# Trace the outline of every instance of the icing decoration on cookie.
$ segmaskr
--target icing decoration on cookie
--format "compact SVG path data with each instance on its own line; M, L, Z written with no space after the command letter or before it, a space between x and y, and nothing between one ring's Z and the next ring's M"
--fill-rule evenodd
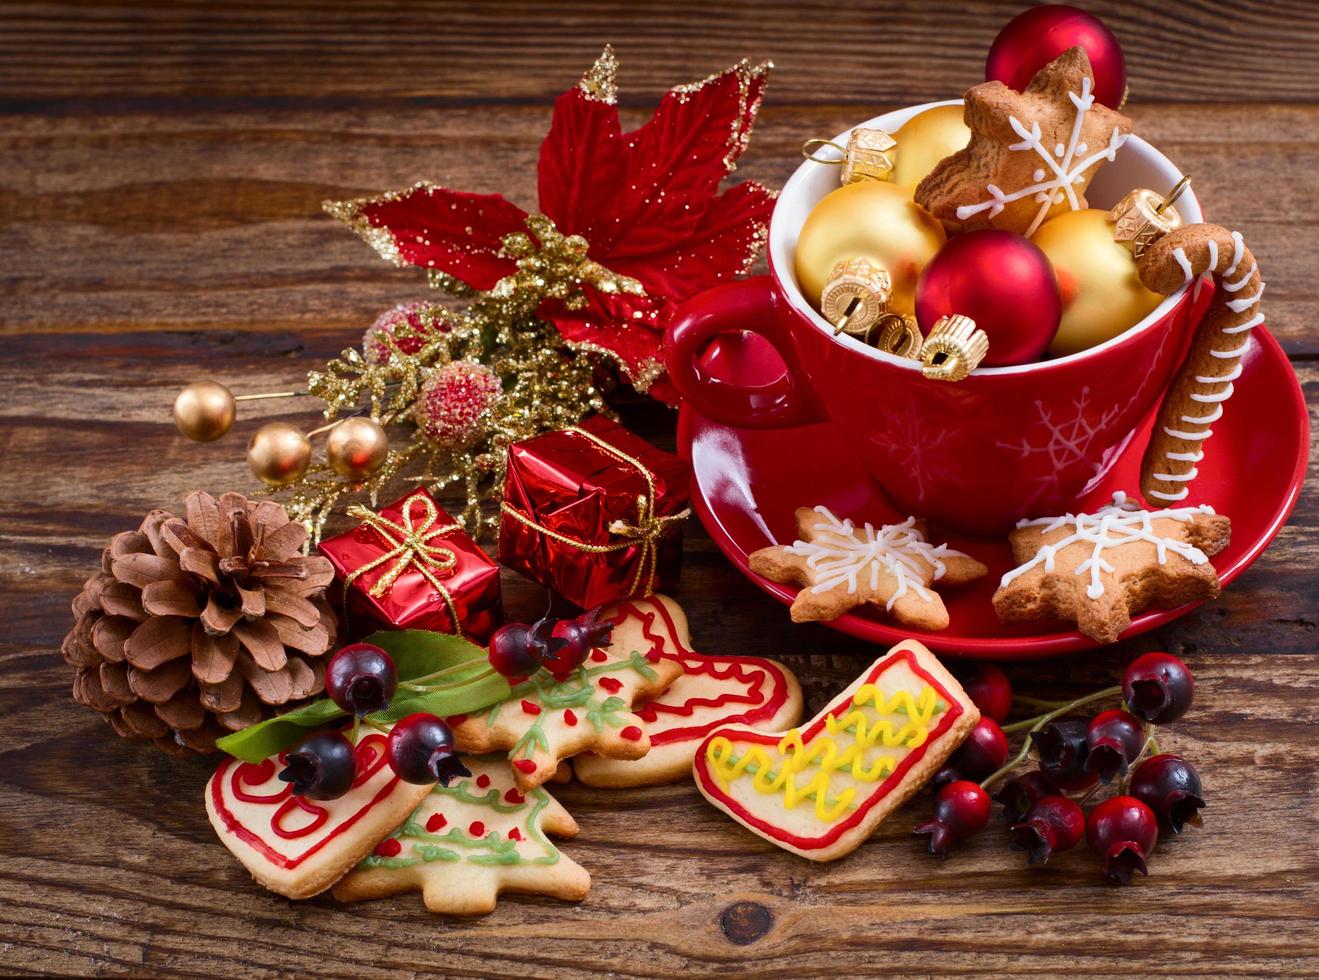
M459 750L473 754L507 750L519 788L526 790L540 785L552 776L561 760L588 751L612 758L635 759L643 757L651 747L642 719L631 711L635 703L662 693L682 672L681 665L652 652L642 633L640 618L624 616L615 622L609 648L597 648L561 682L544 669L513 688L508 698L480 714L450 720Z
M948 625L948 615L940 597L929 587L936 581L957 585L986 574L985 566L964 553L926 541L923 523L912 517L900 523L876 528L868 522L859 528L851 519L840 519L823 505L796 511L799 537L792 545L767 547L750 554L750 569L774 581L803 585L790 609L794 621L832 619L865 602L878 605L901 622L927 629L942 629Z
M966 91L964 118L973 135L967 147L941 161L916 188L915 200L940 219L962 221L969 227L993 226L1030 236L1046 218L1062 209L1079 210L1088 207L1083 194L1094 172L1104 161L1112 161L1131 133L1130 119L1096 102L1093 92L1093 73L1085 50L1076 46L1040 70L1021 94L994 80Z
M640 621L642 636L650 645L645 655L679 663L683 672L666 692L634 710L650 735L651 749L644 758L632 761L608 759L590 753L575 757L572 764L579 780L587 785L612 787L658 785L688 777L697 747L713 729L734 722L776 731L799 722L802 708L801 691L794 675L782 664L761 658L713 656L692 652L686 619L677 603L663 596L642 600L627 600L602 615Z
M585 897L590 885L589 873L559 851L545 834L572 837L578 827L568 812L541 787L524 792L516 787L512 770L503 756L463 757L472 776L435 787L405 821L334 887L334 896L343 901L380 897L420 889L428 911L445 914L479 914L492 911L499 893L506 891L538 893L575 901Z
M1250 332L1265 321L1260 308L1264 285L1255 259L1240 234L1217 225L1201 224L1175 229L1146 250L1138 263L1142 282L1153 291L1168 294L1207 273L1215 277L1217 288L1216 300L1197 328L1190 350L1162 404L1142 462L1141 489L1150 501L1175 502L1186 499L1204 456L1204 443L1213 435L1210 426L1221 418L1242 372L1242 357L1250 345Z
M363 735L356 744L358 775L348 794L335 800L319 801L293 795L291 785L277 778L284 767L284 752L258 763L246 763L229 757L223 760L206 786L206 805L212 823L223 842L262 884L290 898L306 898L323 890L344 873L405 817L430 788L401 782L385 760L385 737L375 732Z
M1145 510L1119 490L1111 503L1090 514L1073 514L1020 521L1010 538L1018 565L1003 576L993 600L996 611L1005 622L1035 619L1050 614L1076 621L1080 630L1100 642L1113 642L1130 624L1131 611L1153 602L1172 606L1218 595L1218 577L1208 558L1227 545L1231 524L1207 505Z
M808 724L784 733L767 733L745 726L720 727L699 748L692 770L699 789L715 806L770 842L813 860L833 860L858 846L891 811L901 805L932 775L978 721L980 715L953 678L924 646L909 639L886 653Z

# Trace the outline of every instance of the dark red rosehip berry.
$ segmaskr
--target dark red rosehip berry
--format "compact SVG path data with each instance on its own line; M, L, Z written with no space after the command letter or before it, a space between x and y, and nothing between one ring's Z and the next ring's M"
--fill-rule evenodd
M1161 754L1143 761L1133 772L1129 787L1129 793L1149 806L1158 819L1161 831L1165 833L1180 834L1187 823L1197 827L1201 825L1199 810L1206 806L1200 779L1194 767L1179 756L1171 754Z
M1104 874L1111 880L1128 885L1136 870L1147 875L1146 858L1153 850L1158 840L1158 821L1153 811L1142 801L1132 796L1115 796L1100 803L1090 812L1086 826L1086 837L1091 850L1102 859Z
M935 799L934 818L914 828L914 835L930 835L928 847L929 853L944 858L956 843L982 831L988 822L990 813L990 799L984 789L974 782L964 780L949 784L939 791Z
M1131 712L1145 721L1160 725L1171 723L1183 716L1192 704L1194 693L1194 679L1188 667L1178 658L1169 654L1156 652L1143 655L1135 660L1128 666L1124 676L1123 689L1124 698Z
M1131 763L1137 758L1145 742L1144 728L1140 720L1126 710L1115 709L1102 712L1094 717L1089 724L1087 732L1088 751L1085 763L1086 770L1097 774L1102 781L1109 782L1116 776L1125 776Z
M492 667L500 674L509 678L528 678L540 669L545 647L543 641L535 635L532 627L522 623L509 623L496 630L491 636L488 657Z
M1051 855L1071 849L1084 837L1086 826L1086 815L1078 803L1065 796L1053 795L1044 797L1034 804L1021 820L1011 826L1011 848L1027 852L1028 864L1047 863Z
M343 796L351 789L356 777L356 755L354 747L347 737L338 732L322 731L309 734L287 752L284 759L285 767L279 774L279 779L291 784L293 795L318 800L331 800Z
M1087 723L1083 718L1064 718L1049 723L1039 731L1030 732L1030 736L1039 760L1039 768L1059 789L1072 790L1086 788L1098 782L1097 774L1087 771L1085 767L1088 752Z
M1042 772L1035 770L1017 776L1003 784L993 798L1004 807L1003 818L1010 826L1021 821L1034 804L1041 799L1058 793L1058 787Z
M346 646L335 653L326 666L325 681L326 695L340 708L360 717L386 708L396 691L398 679L394 662L386 651L375 645L359 643Z
M931 782L931 787L935 792L952 783L963 779L964 778L958 770L950 764L945 763L936 773Z
M408 783L425 784L437 782L446 787L454 777L470 775L470 771L464 766L456 753L453 735L448 725L435 715L415 712L396 723L389 733L386 751L388 762L400 778Z
M1011 712L1012 702L1012 689L1006 674L994 664L977 663L958 672L959 681L968 696L984 716L1002 724Z
M582 664L593 649L608 646L614 624L613 620L602 622L598 619L602 607L597 607L573 619L543 620L532 627L535 633L546 644L543 665L559 682L564 681Z
M1008 757L1009 743L999 724L990 718L982 717L964 741L950 758L948 764L970 780L981 780L1000 769Z

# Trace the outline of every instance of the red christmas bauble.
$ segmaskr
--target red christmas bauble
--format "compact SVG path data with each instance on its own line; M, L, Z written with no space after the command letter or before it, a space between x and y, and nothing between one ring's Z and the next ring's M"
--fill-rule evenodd
M921 329L926 334L940 317L957 313L971 318L989 339L989 352L982 363L987 366L1016 365L1038 360L1051 342L1059 326L1062 310L1061 297L1053 269L1046 255L1027 238L1006 230L988 229L964 233L949 240L923 269L916 286L915 311Z
M990 49L986 62L985 80L998 80L1018 91L1023 90L1037 71L1067 50L1078 45L1086 49L1094 74L1094 95L1099 102L1116 109L1121 104L1126 88L1126 68L1124 56L1116 38L1100 19L1074 7L1063 5L1046 5L1027 10L1014 18L999 32Z

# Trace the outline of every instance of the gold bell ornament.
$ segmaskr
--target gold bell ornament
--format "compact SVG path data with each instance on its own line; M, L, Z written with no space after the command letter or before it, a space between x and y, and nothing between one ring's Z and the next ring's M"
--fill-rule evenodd
M841 186L824 197L809 214L799 234L795 257L796 278L804 295L836 328L855 300L875 315L872 321L856 320L856 308L845 322L845 329L861 333L873 326L882 312L913 314L916 277L947 239L942 224L912 200L911 192L886 181L862 180ZM830 294L834 317L822 309L825 289L837 272L840 280ZM861 298L862 291L875 297L875 304ZM847 265L860 258L868 265Z
M989 340L984 331L977 328L975 322L967 316L954 314L942 317L934 323L920 350L923 376L930 379L957 382L970 375L986 356L989 349Z

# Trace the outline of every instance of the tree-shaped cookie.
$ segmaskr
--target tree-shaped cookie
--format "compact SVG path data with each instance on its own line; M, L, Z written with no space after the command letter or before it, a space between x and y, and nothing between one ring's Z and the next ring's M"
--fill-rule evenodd
M376 898L419 889L428 911L462 916L492 912L499 894L508 891L542 894L573 901L585 898L590 886L590 874L551 844L546 833L569 838L577 833L576 821L541 787L524 792L516 787L509 761L502 756L462 758L471 775L442 786L437 784L404 823L334 887L333 895L342 902Z
M979 712L956 681L925 646L907 639L877 660L809 723L785 732L765 731L742 725L722 727L711 734L696 752L692 773L701 792L715 806L752 831L780 847L815 861L832 861L859 846L887 815L911 797L938 769L978 722Z
M1219 595L1218 575L1208 558L1228 546L1231 522L1205 505L1146 511L1118 491L1112 502L1093 513L1021 521L1009 537L1018 566L1005 574L992 602L1002 622L1019 622L1051 616L1076 622L1079 630L1101 643L1114 643L1131 622L1131 615L1151 605L1170 607Z
M912 517L898 524L875 527L868 523L858 528L850 519L840 519L824 506L796 510L799 539L791 545L766 547L750 554L751 570L774 581L802 585L790 609L793 621L831 620L860 605L871 604L884 610L901 623L925 630L939 630L949 626L948 612L932 584L959 585L986 575L987 567L966 554L926 541L924 523Z
M577 779L590 786L623 787L660 785L688 778L696 749L711 731L726 724L744 723L775 731L798 722L803 708L800 684L789 669L776 661L746 656L713 656L692 652L686 617L676 602L666 596L654 595L649 598L624 601L605 614L623 621L640 621L643 636L650 645L646 652L680 664L683 672L668 690L634 710L645 723L652 747L644 758L633 760L610 759L587 752L572 759Z
M1112 161L1132 130L1129 118L1096 102L1093 92L1093 71L1083 47L1073 47L1042 68L1020 94L997 80L974 86L965 93L964 119L972 134L967 147L943 159L915 189L915 201L940 219L975 228L990 226L1029 235L1054 212L1087 208L1084 193L1094 173L1104 161Z
M637 759L649 752L650 742L643 720L631 711L633 705L663 692L683 673L680 663L662 658L645 637L641 618L621 616L614 625L608 647L594 647L581 664L562 674L562 680L544 668L512 688L509 698L477 714L449 719L459 750L473 755L506 750L518 785L524 791L540 785L553 776L561 760L588 751L610 758Z
M253 764L226 757L207 784L205 798L209 818L220 839L262 885L292 899L308 898L326 889L348 871L407 816L429 792L429 786L402 782L386 762L386 736L363 730L356 744L357 777L349 792L334 800L316 800L294 795L292 785L278 778L284 767L284 752Z

